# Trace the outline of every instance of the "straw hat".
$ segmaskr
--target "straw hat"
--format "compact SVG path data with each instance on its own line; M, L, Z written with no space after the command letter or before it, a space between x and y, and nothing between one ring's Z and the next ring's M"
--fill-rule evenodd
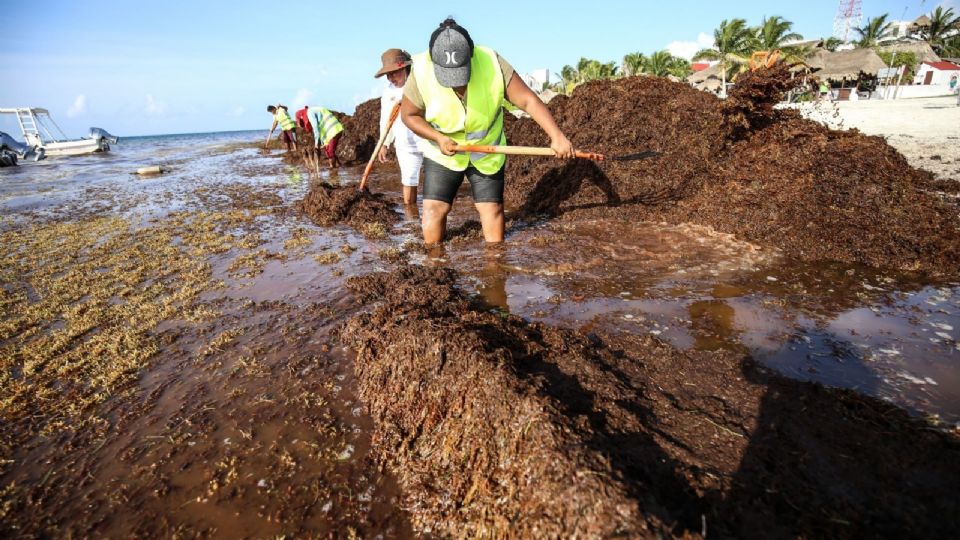
M403 50L394 48L395 49L389 49L382 54L381 59L383 65L381 69L375 74L375 78L379 78L387 73L398 70L411 65L412 62L410 54Z

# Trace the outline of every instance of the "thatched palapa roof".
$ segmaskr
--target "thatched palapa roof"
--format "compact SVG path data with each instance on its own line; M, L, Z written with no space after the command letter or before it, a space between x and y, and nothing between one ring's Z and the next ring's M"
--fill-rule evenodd
M722 87L721 70L719 63L694 73L687 77L687 82L697 89L712 92L716 92Z
M928 42L924 41L914 41L910 42L905 42L878 47L878 51L889 52L897 51L898 53L905 52L913 53L919 62L939 62L941 59L932 49Z
M814 72L816 76L822 79L855 79L861 71L869 75L876 75L879 70L888 67L873 49L859 49L831 52L821 49L814 52L806 58L805 62Z

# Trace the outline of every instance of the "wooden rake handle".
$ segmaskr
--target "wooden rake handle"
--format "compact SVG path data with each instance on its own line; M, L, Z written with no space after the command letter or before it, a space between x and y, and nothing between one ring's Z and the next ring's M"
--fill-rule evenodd
M493 153L513 155L542 156L555 156L554 151L548 147L509 146L462 145L461 145L457 145L456 152L489 153ZM575 151L575 157L597 161L603 161L605 158L603 154L588 152Z
M389 133L392 126L399 115L401 102L398 102L392 109L385 128L366 166L358 189L361 191L365 190L367 181L372 169L374 163Z

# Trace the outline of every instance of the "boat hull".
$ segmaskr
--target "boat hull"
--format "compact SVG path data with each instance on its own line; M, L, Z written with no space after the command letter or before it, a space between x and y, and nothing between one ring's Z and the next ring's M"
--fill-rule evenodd
M80 155L92 153L109 151L110 147L108 143L104 140L84 139L78 140L55 142L44 144L42 148L45 150L47 156L61 156Z

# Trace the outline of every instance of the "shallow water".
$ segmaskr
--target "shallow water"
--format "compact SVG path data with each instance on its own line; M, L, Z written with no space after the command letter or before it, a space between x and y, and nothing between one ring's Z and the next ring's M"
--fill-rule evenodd
M370 240L345 227L321 228L291 211L261 215L242 232L259 236L266 257L261 270L245 273L233 267L243 249L209 256L214 281L223 281L202 296L223 313L213 327L193 336L184 321L169 321L156 331L177 336L176 345L160 352L140 378L140 393L150 396L115 439L82 459L106 485L133 483L125 494L145 502L158 484L181 498L170 497L161 511L200 530L265 535L298 532L282 525L300 512L314 516L303 531L341 530L353 517L377 530L406 530L394 510L395 481L364 463L371 428L353 394L352 355L338 347L330 326L352 310L343 282L351 276L389 268L379 252L420 238L416 215L409 212L388 238ZM463 274L463 285L493 309L592 332L650 333L686 349L727 349L752 356L788 376L856 390L888 400L918 413L938 416L949 425L960 425L960 283L925 283L913 277L842 265L804 265L783 258L780 254L701 227L596 220L587 222L546 221L514 224L502 249L486 249L479 237L450 243L440 252L410 255L414 263L448 265ZM143 226L179 211L208 212L271 205L289 209L306 194L314 177L280 160L278 150L265 155L256 146L260 132L123 139L109 154L48 160L0 170L0 201L5 227L117 214ZM230 455L244 464L231 495L203 496L218 477L207 464ZM298 465L297 478L309 478L314 486L349 486L303 506L291 473L279 469L288 458ZM211 336L233 327L244 330L237 342L205 360L202 349ZM16 458L32 464L56 452L56 441L41 441ZM399 198L397 175L374 173L371 188ZM452 226L476 217L467 195L454 209ZM22 483L46 481L45 471L26 466L12 476ZM357 183L358 170L344 170L334 176L323 170L324 181ZM170 172L154 177L138 178L136 168L161 163ZM132 521L115 518L99 532L136 530ZM296 418L295 392L308 401L311 417ZM305 447L320 420L330 432ZM152 464L154 468L137 483L130 473ZM336 252L337 260L322 265L315 257ZM237 520L252 504L259 505L257 512ZM184 420L193 418L199 428L186 430Z

